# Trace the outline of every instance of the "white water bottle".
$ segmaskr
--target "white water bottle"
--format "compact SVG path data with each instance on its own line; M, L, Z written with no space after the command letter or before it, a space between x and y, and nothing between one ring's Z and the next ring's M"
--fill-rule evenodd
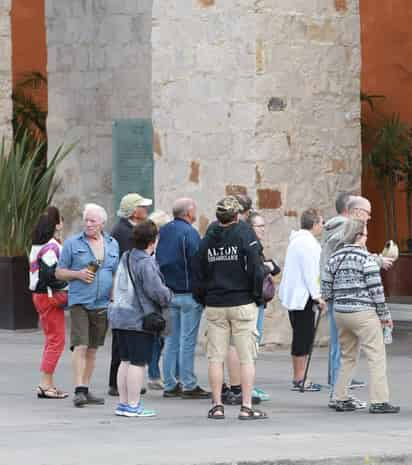
M388 326L385 326L383 330L383 336L384 344L391 344L393 339L392 336L392 328Z

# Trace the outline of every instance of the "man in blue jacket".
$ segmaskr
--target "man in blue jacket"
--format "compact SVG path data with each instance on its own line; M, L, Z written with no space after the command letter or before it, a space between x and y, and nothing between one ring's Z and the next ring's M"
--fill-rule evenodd
M194 372L194 361L196 344L203 307L192 298L192 269L191 262L198 249L200 241L200 235L192 225L196 220L196 203L190 198L181 198L175 201L173 209L174 220L162 227L156 252L156 256L167 285L175 294L170 305L171 334L166 337L163 360L164 390L164 397L181 397L185 399L201 399L210 397L210 393L199 387ZM176 378L176 369L179 365L179 372L180 384Z

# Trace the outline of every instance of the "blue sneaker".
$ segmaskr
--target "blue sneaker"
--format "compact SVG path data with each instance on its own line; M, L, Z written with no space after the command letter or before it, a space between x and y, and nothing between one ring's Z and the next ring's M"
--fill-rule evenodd
M128 405L123 403L119 403L116 408L114 413L118 416L125 416L125 410L127 409Z
M252 392L252 397L256 397L260 398L261 401L268 401L270 400L270 396L262 389L258 388L254 388Z
M320 384L314 383L308 381L305 383L304 390L306 392L318 392L320 391L322 387ZM294 391L301 391L301 389L303 384L303 380L299 381L293 381L291 390Z
M126 405L125 409L124 410L123 416L130 417L152 417L157 415L156 411L144 408L143 405L140 404L135 407L134 406Z

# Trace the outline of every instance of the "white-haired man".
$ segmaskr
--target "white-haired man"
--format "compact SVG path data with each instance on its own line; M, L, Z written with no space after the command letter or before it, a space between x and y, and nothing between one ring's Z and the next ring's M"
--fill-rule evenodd
M102 231L107 220L107 214L103 207L95 204L86 204L83 213L84 231L71 237L65 241L56 273L57 279L69 281L68 298L68 303L71 314L71 341L70 345L73 352L73 362L75 386L73 403L75 407L82 407L87 404L103 404L105 399L94 396L89 390L90 381L94 370L97 348L103 345L107 328L107 308L111 297L113 278L119 259L119 246L115 239Z

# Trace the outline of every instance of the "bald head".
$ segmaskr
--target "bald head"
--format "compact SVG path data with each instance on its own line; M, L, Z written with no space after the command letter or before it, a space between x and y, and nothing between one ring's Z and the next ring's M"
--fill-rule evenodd
M363 221L368 221L371 217L371 209L372 209L370 201L364 197L358 196L353 196L349 202L348 205L349 214L352 218L359 219Z
M175 219L177 218L185 220L192 224L196 221L196 204L194 200L190 198L179 198L174 202L173 209L173 215Z

